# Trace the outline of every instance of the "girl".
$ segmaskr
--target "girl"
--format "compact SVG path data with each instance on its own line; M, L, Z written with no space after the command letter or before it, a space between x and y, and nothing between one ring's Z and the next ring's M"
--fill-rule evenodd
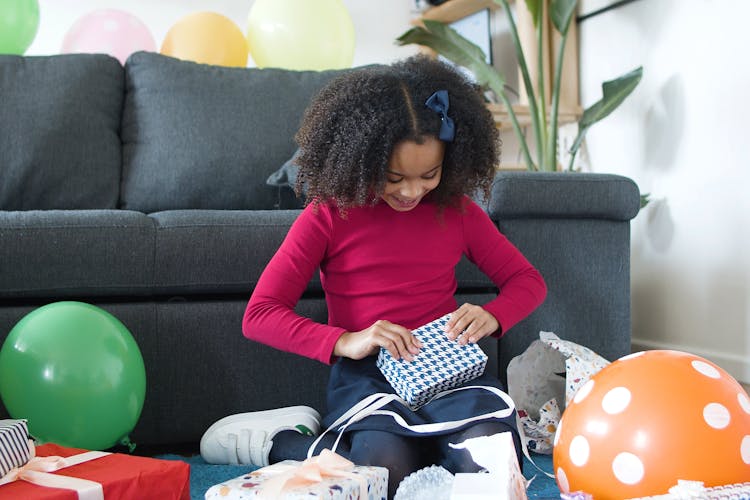
M328 388L328 414L322 423L326 427L369 394L394 392L374 363L381 347L398 359L413 360L421 348L411 330L451 312L445 335L465 345L489 336L500 337L541 303L547 291L541 275L499 231L483 210L468 197L479 192L488 195L499 155L499 135L479 89L451 66L426 56L415 56L388 66L360 69L336 78L318 94L307 110L296 139L300 147L297 192L305 188L307 204L262 275L250 299L242 324L245 337L333 365ZM397 424L392 415L370 415L348 427L336 451L359 465L377 465L389 468L389 496L408 473L436 463L455 473L478 471L467 451L452 449L448 443L459 443L471 437L512 431L518 454L521 450L513 415L503 419L490 417L449 430L422 435ZM249 462L259 466L285 459L303 460L320 427L319 416L312 408L295 407L229 416L210 427L201 441L201 451L207 462ZM401 415L409 425L459 420L498 411L508 406L490 392L473 389L459 391L431 402L415 412L396 402L383 408ZM497 285L501 293L489 303L456 305L454 295L457 286L454 268L464 254ZM318 266L328 306L328 324L318 324L295 313L296 304ZM487 373L470 384L502 388L498 379ZM329 446L324 440L315 451Z

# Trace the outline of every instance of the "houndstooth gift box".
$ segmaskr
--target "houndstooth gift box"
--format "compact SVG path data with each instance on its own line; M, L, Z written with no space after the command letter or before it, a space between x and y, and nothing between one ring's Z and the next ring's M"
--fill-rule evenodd
M419 408L440 392L457 387L482 375L485 369L488 357L476 344L460 345L457 340L449 340L443 330L451 315L446 315L411 332L422 342L422 347L413 361L397 360L386 350L381 348L377 361L378 367L399 396L405 400L413 410Z
M0 421L0 479L13 469L25 465L34 455L35 448L33 442L29 439L27 423L26 420L20 420L6 419Z

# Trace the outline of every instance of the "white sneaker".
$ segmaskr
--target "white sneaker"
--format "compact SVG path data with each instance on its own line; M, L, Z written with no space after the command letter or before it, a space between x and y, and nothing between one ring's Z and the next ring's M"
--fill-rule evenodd
M200 454L207 463L216 464L249 464L261 467L269 465L269 453L273 443L272 439L278 433L285 430L294 430L304 435L317 436L320 431L320 414L312 408L305 406L294 406L284 408L231 415L219 420L209 427L202 437L200 443Z

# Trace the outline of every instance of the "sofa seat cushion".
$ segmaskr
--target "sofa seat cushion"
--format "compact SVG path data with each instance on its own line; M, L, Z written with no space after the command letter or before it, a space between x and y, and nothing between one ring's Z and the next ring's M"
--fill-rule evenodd
M249 296L265 266L277 250L300 211L296 210L268 210L246 211L214 210L175 210L149 214L155 224L156 234L154 292L158 294L221 294L240 293ZM308 290L320 290L319 276L316 272Z
M53 210L49 211L0 211L0 261L2 268L0 275L0 298L51 297L58 299L70 297L142 295L148 293L153 271L154 223L142 213L122 210Z
M314 94L334 76L342 71L292 71L279 69L232 68L199 64L152 53L137 52L126 61L126 92L122 127L123 152L122 207L147 212L181 209L274 209L279 203L280 189L265 184L267 177L295 152L294 137L303 113ZM300 208L297 204L280 208Z
M71 54L45 57L28 57L0 55L0 158L0 210L91 209L115 208L118 202L121 168L121 144L119 135L124 89L124 71L117 59L105 55Z

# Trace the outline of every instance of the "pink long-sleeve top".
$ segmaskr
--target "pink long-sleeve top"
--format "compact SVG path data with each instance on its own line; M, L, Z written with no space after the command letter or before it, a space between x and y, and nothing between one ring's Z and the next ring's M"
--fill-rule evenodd
M514 245L501 234L486 213L469 198L462 199L463 209L447 208L440 212L438 206L426 199L409 212L398 212L382 201L375 206L349 208L343 216L333 204L308 205L293 224L284 241L263 272L247 306L243 321L243 332L246 337L281 350L292 352L329 364L336 360L332 350L340 335L347 331L360 331L382 319L413 329L455 310L457 306L454 296L457 286L455 267L464 253L501 290L496 298L481 306L495 316L501 327L494 335L500 336L529 314L545 299L546 287L542 277ZM328 308L328 324L321 324L296 314L294 308L318 266Z

